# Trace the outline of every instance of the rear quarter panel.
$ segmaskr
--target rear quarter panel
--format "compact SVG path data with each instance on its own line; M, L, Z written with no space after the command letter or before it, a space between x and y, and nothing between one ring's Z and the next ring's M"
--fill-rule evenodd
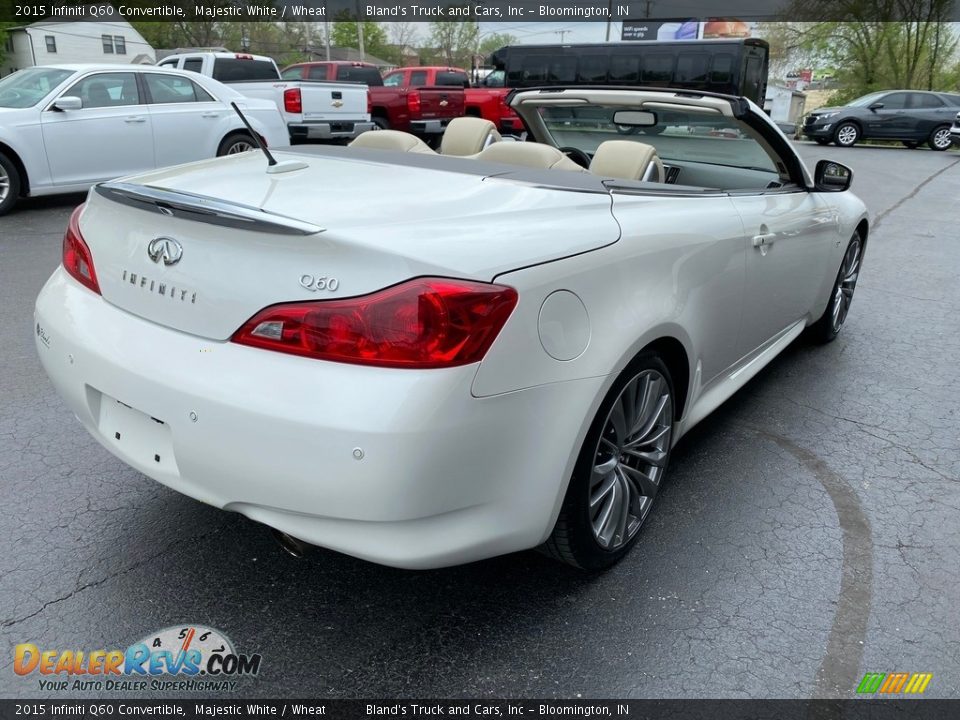
M562 260L503 274L496 281L518 288L520 303L479 368L472 392L480 397L538 385L596 376L608 376L610 382L644 346L661 337L673 337L686 348L691 377L698 371L703 379L714 376L735 361L737 335L741 318L745 263L743 222L727 196L655 198L614 196L614 213L622 228L621 240L612 245ZM558 361L547 354L541 342L540 311L548 295L564 288L580 297L589 318L589 341L582 353L570 361ZM587 408L571 408L571 412L588 412Z

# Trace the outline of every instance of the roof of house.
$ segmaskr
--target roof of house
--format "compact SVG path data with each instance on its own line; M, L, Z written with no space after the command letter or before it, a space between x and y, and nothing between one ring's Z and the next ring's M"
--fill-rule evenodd
M354 48L338 47L331 47L330 52L330 60L335 61L364 62L372 64L382 68L391 68L396 67L396 63L379 58L369 53L361 54L359 50ZM309 46L305 49L309 55L326 60L326 47Z

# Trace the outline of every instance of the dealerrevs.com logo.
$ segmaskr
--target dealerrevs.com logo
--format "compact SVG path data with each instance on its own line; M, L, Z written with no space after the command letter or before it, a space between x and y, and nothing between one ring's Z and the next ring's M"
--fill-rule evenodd
M240 677L257 675L260 670L262 655L237 653L232 642L221 631L198 625L172 626L148 636L124 649L72 650L44 649L33 643L17 644L14 649L14 671L17 675L37 677L40 690L73 692L90 690L103 691L193 691L210 692L235 690Z

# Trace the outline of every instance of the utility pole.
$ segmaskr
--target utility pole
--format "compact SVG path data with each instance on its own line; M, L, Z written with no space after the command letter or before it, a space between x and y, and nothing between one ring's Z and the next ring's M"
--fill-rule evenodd
M328 4L325 0L324 5L324 27L326 60L329 62L331 59L331 49L330 26L328 15Z
M613 6L613 0L609 0L608 5L608 14L606 26L606 42L610 42L611 27L612 19L611 21Z
M565 35L571 32L573 32L569 30L562 30L558 31L555 31L555 34L557 34L561 36L561 45L565 39Z
M361 62L365 60L364 36L363 31L363 21L360 10L359 0L357 0L356 5L357 30L360 58Z

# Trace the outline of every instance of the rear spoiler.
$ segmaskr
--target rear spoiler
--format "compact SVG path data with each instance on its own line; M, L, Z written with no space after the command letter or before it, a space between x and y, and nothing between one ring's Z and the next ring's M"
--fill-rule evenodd
M95 192L105 198L130 207L171 217L175 217L213 225L250 231L286 235L309 235L324 232L324 228L296 219L266 211L255 207L201 195L123 182L107 182L95 185Z

